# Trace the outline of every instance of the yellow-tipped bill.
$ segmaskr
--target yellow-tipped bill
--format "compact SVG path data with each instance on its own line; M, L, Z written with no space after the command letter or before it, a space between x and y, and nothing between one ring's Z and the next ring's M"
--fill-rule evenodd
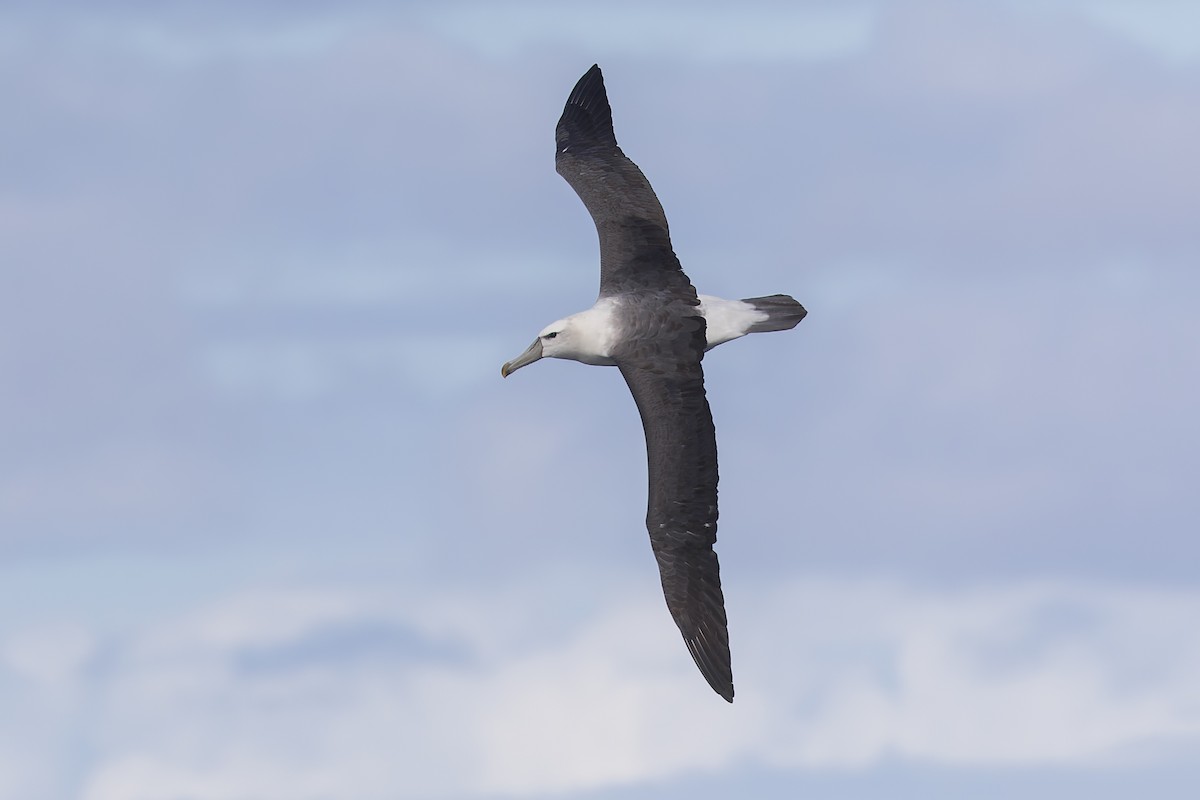
M507 377L518 369L539 360L543 357L543 350L540 337L527 349L519 356L511 361L504 364L501 369L501 373L503 377Z

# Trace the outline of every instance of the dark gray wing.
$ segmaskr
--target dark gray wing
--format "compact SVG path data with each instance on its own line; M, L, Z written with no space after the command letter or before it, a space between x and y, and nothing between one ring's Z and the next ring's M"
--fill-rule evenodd
M667 221L660 202L642 172L618 147L613 129L611 113L600 68L594 65L578 82L568 99L556 130L556 168L581 198L595 222L600 240L601 262L600 297L649 289L678 289L690 285L671 247Z
M697 316L673 317L674 333L634 346L616 361L635 399L643 423L647 449L649 488L647 526L659 569L667 605L695 662L712 688L730 703L734 696L727 625L716 552L718 467L715 430L705 393L700 358L704 348L704 320Z

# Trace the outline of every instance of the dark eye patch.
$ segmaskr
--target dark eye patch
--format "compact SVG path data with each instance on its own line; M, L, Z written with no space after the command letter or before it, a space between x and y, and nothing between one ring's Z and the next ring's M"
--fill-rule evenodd
M558 334L558 332L551 332L545 335L546 340L547 339L551 339L555 338Z

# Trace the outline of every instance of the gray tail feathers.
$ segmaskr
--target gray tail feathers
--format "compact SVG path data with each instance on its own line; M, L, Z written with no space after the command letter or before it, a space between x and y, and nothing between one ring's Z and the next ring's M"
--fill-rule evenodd
M788 295L777 294L769 296L745 299L741 301L753 306L756 311L767 313L767 319L752 324L746 333L779 331L792 329L805 317L807 312L801 304Z

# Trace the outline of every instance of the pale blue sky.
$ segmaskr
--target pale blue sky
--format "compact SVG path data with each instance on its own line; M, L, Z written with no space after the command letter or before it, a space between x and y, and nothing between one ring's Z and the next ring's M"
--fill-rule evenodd
M0 14L0 455L0 797L92 800L389 798L1194 797L1200 782L1199 614L1200 328L1195 313L1200 255L1200 20L1188 2L908 2L882 3L427 3L11 3ZM727 344L705 360L721 455L721 553L739 698L727 707L697 675L663 605L644 529L644 452L635 408L615 371L549 361L502 381L498 371L546 322L591 304L597 285L595 229L553 166L553 128L572 84L595 61L604 67L619 141L652 181L669 214L676 251L701 291L733 297L790 292L811 310L797 331Z

